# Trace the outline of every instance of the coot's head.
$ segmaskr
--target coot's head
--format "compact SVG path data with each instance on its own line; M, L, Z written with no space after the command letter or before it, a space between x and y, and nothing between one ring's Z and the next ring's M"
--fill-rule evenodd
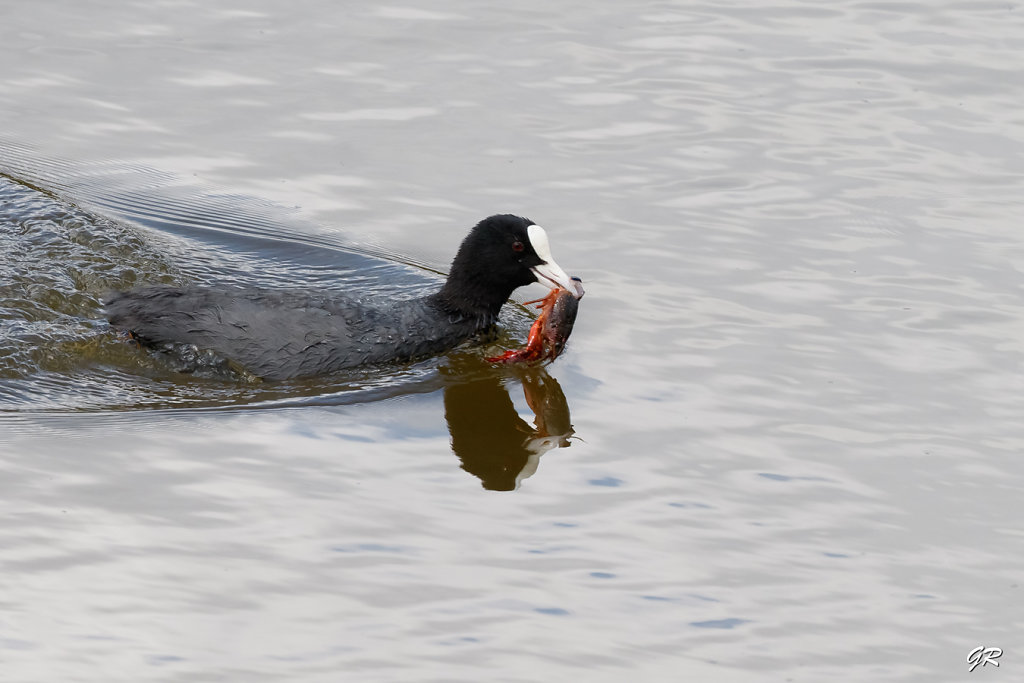
M540 282L551 288L561 287L582 297L582 290L553 259L546 231L529 219L509 214L490 216L479 222L463 241L453 262L448 281L441 295L462 309L485 309L494 315L516 288L536 282Z

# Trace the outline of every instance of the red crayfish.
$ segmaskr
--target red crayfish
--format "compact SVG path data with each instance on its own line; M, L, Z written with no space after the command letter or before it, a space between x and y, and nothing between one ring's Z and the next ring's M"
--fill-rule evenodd
M531 327L526 347L516 350L508 350L501 356L485 358L487 361L497 363L526 362L543 360L552 361L561 354L573 328L578 309L578 301L583 295L583 289L579 278L573 277L577 292L573 292L560 288L554 288L544 298L526 302L527 305L536 304L541 311Z

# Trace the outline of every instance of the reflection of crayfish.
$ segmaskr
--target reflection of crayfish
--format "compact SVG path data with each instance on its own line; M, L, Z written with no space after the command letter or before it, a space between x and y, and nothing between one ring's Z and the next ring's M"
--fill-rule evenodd
M578 301L584 293L579 278L572 278L576 281L577 293L559 288L552 289L546 297L525 303L535 304L542 310L530 329L527 345L523 349L506 351L502 356L486 358L488 362L505 363L524 361L554 360L563 350L573 328L578 309Z

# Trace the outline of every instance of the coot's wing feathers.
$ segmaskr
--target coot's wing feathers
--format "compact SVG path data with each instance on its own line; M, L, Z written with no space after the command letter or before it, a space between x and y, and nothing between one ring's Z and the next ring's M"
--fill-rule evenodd
M200 349L212 351L239 364L255 375L269 379L280 379L326 372L359 364L360 345L354 342L348 319L359 316L363 307L351 300L330 301L299 292L259 290L209 290L197 288L148 287L114 295L106 304L109 321L116 327L130 331L142 341L156 344L170 342L193 344Z
M109 320L116 327L130 331L142 341L153 344L171 342L191 344L235 362L256 375L268 379L284 379L314 375L367 364L413 359L449 350L492 321L448 314L428 298L377 303L337 296L314 296L303 292L264 290L215 290L153 286L113 295L105 306Z

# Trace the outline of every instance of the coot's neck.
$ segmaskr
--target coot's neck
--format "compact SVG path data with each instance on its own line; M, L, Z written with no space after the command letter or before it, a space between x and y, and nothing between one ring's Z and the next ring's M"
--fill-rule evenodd
M494 283L487 281L485 277L475 277L471 274L453 271L441 289L430 298L449 313L454 313L470 318L476 318L486 325L496 321L501 307L509 298L513 288L496 287Z

